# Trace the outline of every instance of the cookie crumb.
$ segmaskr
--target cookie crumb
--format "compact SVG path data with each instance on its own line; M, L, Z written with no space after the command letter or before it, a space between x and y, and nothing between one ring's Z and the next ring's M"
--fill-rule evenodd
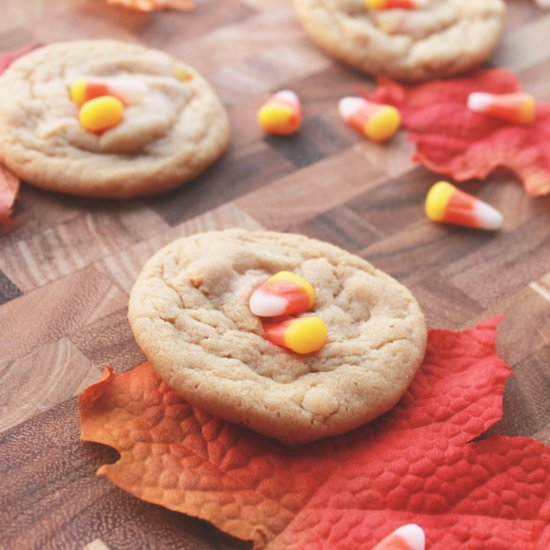
M302 402L302 407L310 412L324 416L328 416L336 412L339 407L338 400L327 392L321 388L311 388L305 395Z

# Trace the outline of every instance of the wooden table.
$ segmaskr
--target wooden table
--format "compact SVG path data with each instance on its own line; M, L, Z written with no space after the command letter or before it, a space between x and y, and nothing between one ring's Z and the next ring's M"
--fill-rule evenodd
M227 537L205 523L140 502L94 474L100 463L116 460L116 452L96 444L80 444L75 395L99 377L103 365L110 363L119 372L137 366L144 358L134 342L126 318L128 292L143 262L162 245L188 233L237 226L299 232L335 243L368 259L410 287L423 306L430 326L458 329L500 312L506 316L499 332L498 351L516 373L506 386L504 419L490 433L521 434L550 442L550 197L530 199L510 174L497 173L487 181L464 186L500 209L505 215L505 229L496 235L431 224L423 214L423 197L436 176L410 162L412 147L402 134L385 147L364 142L340 121L335 108L339 98L372 81L334 62L312 46L297 23L289 2L281 0L203 0L194 14L159 13L149 16L105 5L102 0L2 0L0 28L0 51L18 48L32 41L49 42L79 38L110 37L144 43L188 60L208 77L228 108L233 128L232 144L221 161L188 186L157 198L119 202L85 200L43 192L24 185L11 224L0 229L0 442L0 548L111 549L246 549L250 545ZM550 100L549 59L550 12L544 14L528 0L510 0L507 34L490 64L516 69L525 88L541 99ZM305 102L305 124L299 135L290 139L264 138L255 121L256 110L270 91L293 88Z

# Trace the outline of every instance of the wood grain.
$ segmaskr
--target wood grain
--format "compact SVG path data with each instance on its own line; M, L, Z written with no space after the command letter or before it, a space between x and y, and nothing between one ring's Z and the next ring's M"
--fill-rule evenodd
M105 479L96 477L95 472L99 463L116 461L116 452L104 446L80 443L78 439L79 427L76 400L71 399L0 436L0 475L3 479L0 494L0 524L2 531L1 548L8 550L17 549L79 549L99 538L109 549L196 550L238 550L251 547L224 535L205 523L143 502L121 491Z
M163 12L147 15L108 5L102 0L3 0L0 27L0 50L16 49L31 41L51 42L78 38L113 37L155 46L192 63L210 79L228 109L233 131L230 149L213 167L184 187L153 199L112 202L57 195L23 185L12 222L0 231L0 548L13 549L242 549L250 546L225 536L206 524L139 501L94 475L99 464L116 460L116 453L100 445L80 444L75 394L98 377L105 363L121 372L137 365L145 358L135 343L126 318L128 293L143 263L164 244L194 232L232 227L294 231L328 241L359 254L407 284L419 299L431 326L460 329L492 315L505 315L498 334L498 351L515 372L505 388L504 417L488 434L527 435L550 443L550 198L530 199L510 173L496 173L485 182L470 182L463 187L502 210L506 224L498 235L432 224L423 215L423 200L436 176L411 162L413 147L404 132L385 146L366 143L340 121L336 107L339 98L373 86L372 80L330 60L309 42L296 20L288 0L223 0L197 0L194 14ZM550 12L542 12L529 0L508 0L509 16L504 41L489 63L515 68L527 91L550 102L548 47ZM283 87L295 90L303 101L305 117L302 132L290 139L264 136L256 122L256 111L270 92Z
M0 381L3 399L0 405L0 432L7 430L67 399L79 394L85 388L96 381L101 373L101 369L94 369L91 363L68 338L64 337L43 346L23 357L9 361L0 361ZM48 369L36 367L38 365L49 365Z

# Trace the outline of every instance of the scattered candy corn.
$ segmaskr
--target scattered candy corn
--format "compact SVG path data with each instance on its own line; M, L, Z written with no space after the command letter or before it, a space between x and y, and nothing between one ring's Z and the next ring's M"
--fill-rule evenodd
M473 111L489 115L509 122L521 124L529 124L533 122L535 118L535 113L536 103L533 97L526 93L504 94L499 95L495 94L477 92L469 94L468 101L468 108Z
M269 134L284 135L292 135L300 129L302 122L302 114L300 101L297 95L293 91L285 90L276 93L268 99L258 112L258 121L261 127Z
M501 228L503 223L503 217L500 212L486 203L458 189L448 182L442 181L433 185L426 197L425 208L428 218L433 221L449 223L474 228L490 230L497 230Z
M253 314L263 317L269 317L294 314L305 312L313 306L314 302L314 290L308 281L293 273L282 271L273 276L260 286L252 293L249 304L250 309Z
M364 4L367 9L374 10L400 9L411 10L418 9L423 7L427 4L427 0L364 0Z
M126 104L131 104L139 102L147 92L147 85L139 80L119 77L119 78L76 79L70 87L70 97L79 107L89 100L108 95L116 97Z
M408 524L399 528L392 533L378 544L373 550L425 550L425 534L421 527L415 524Z
M318 317L304 317L300 318L290 319L280 322L263 322L264 333L264 337L271 342L279 346L285 347L299 354L305 354L314 352L319 350L325 345L327 338L327 327L323 320Z
M124 114L124 105L118 98L111 96L102 96L88 101L82 105L79 115L79 119L82 126L87 130L91 132L101 132L109 129L117 125L122 121Z
M376 103L370 102L360 97L343 97L339 103L339 113L349 126L356 130L360 134L376 142L382 142L387 140L393 136L399 128L401 121L401 117L399 112L395 107Z

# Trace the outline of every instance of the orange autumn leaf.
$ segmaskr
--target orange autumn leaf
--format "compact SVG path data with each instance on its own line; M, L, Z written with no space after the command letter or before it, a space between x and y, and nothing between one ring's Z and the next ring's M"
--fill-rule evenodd
M20 185L20 180L10 171L4 166L0 164L0 222L5 223L9 222L14 203L18 193Z
M110 4L119 5L127 8L145 12L149 12L159 10L167 10L174 9L172 10L190 11L194 9L194 4L193 0L106 0Z
M519 177L528 193L534 197L550 193L550 103L537 102L535 122L528 125L515 124L470 111L467 106L467 100L470 93L481 92L504 94L520 92L522 87L514 73L506 69L488 69L477 71L466 77L436 81L414 86L404 86L385 78L379 79L377 89L368 98L374 101L391 104L401 110L403 127L412 132L410 138L416 145L415 160L435 172L448 175L460 182L475 178L484 179L499 166L509 169Z
M108 368L102 380L80 394L81 439L113 446L120 454L119 462L102 466L97 472L138 498L207 520L236 537L253 540L255 548L286 549L370 549L391 532L406 523L418 523L426 532L427 548L501 548L522 550L550 547L550 448L525 437L498 437L471 442L502 416L502 390L511 370L495 355L496 318L461 332L430 330L427 355L408 392L396 407L379 419L352 432L298 448L289 448L242 428L220 420L186 403L164 384L148 363L117 376Z

